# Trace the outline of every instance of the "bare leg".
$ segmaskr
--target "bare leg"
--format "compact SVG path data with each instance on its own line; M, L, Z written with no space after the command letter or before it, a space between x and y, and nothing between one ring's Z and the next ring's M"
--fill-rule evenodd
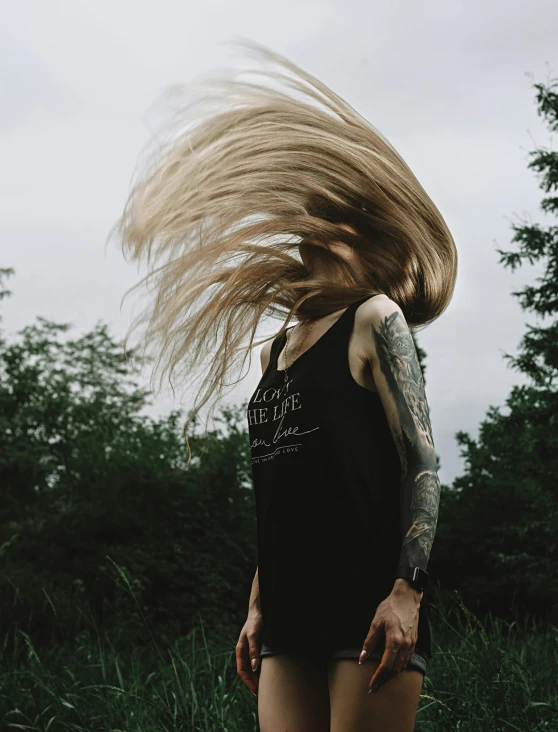
M380 661L371 660L359 665L357 659L335 659L328 663L331 712L331 732L413 732L424 676L418 669L405 669L392 678L375 693L368 694L369 682Z
M321 662L300 656L282 653L276 655L262 657L259 675L258 698L258 711L260 732L329 732L329 723L330 715L327 666L325 661Z

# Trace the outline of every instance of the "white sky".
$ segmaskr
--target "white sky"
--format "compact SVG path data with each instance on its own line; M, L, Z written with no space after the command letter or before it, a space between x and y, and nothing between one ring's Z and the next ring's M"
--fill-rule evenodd
M427 390L442 482L449 482L463 470L454 432L462 429L475 435L489 405L502 405L513 383L522 382L501 357L504 351L515 353L527 322L535 323L534 316L522 312L512 292L533 281L537 271L525 268L513 274L498 264L497 248L510 249L511 222L525 216L544 222L536 177L527 169L528 151L553 142L536 113L532 81L545 82L558 74L558 3L541 0L507 2L492 0L455 1L285 0L278 4L245 0L191 3L166 0L24 1L4 4L0 51L2 75L0 107L0 196L1 266L15 267L16 275L8 282L15 295L2 304L4 330L12 333L40 316L74 324L76 337L102 319L121 337L129 325L131 307L120 308L121 296L139 277L115 249L103 249L108 231L123 209L137 157L149 138L147 111L166 86L239 60L223 42L238 35L268 45L322 79L376 125L398 149L441 210L455 238L460 257L456 292L447 312L419 335L419 343L427 352ZM251 394L259 378L259 360L255 352L250 372L231 397L237 402ZM167 396L158 399L160 413L177 404Z

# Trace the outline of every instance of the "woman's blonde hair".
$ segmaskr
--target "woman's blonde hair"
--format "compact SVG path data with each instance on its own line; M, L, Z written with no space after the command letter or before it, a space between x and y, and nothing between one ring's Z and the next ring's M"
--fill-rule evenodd
M215 393L217 403L231 374L242 369L253 348L269 339L253 342L262 315L285 320L275 337L284 331L294 313L301 320L320 318L359 299L382 291L400 306L410 327L422 327L439 316L451 301L457 270L457 249L443 217L405 162L378 130L328 87L284 57L248 40L239 43L269 68L230 71L167 90L171 97L197 89L200 94L177 108L168 140L154 140L155 148L134 182L122 215L110 232L118 235L125 256L148 265L148 276L142 280L154 294L152 303L131 326L146 324L143 345L156 351L154 372L182 385L200 371L203 381L184 429ZM357 273L327 244L336 241L352 246L361 266ZM325 262L319 276L311 277L300 258L300 246ZM254 74L254 80L242 79L243 74Z

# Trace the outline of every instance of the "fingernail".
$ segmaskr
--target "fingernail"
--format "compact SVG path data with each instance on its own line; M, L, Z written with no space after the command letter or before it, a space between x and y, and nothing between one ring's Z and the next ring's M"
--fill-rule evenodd
M368 655L366 650L363 650L360 655L359 660L359 664L360 664L366 659L367 655Z
M257 667L257 659L255 658L253 658L251 662L252 670L255 671Z

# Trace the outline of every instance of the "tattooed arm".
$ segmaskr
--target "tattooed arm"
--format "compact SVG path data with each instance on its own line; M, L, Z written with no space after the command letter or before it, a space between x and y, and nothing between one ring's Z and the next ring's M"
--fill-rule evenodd
M437 524L440 492L440 485L437 473L437 458L434 446L423 377L411 332L399 306L386 296L372 298L364 304L360 330L363 334L367 331L365 343L366 355L371 367L373 379L383 405L401 461L401 485L400 489L401 523L403 541L398 565L418 566L426 572Z

